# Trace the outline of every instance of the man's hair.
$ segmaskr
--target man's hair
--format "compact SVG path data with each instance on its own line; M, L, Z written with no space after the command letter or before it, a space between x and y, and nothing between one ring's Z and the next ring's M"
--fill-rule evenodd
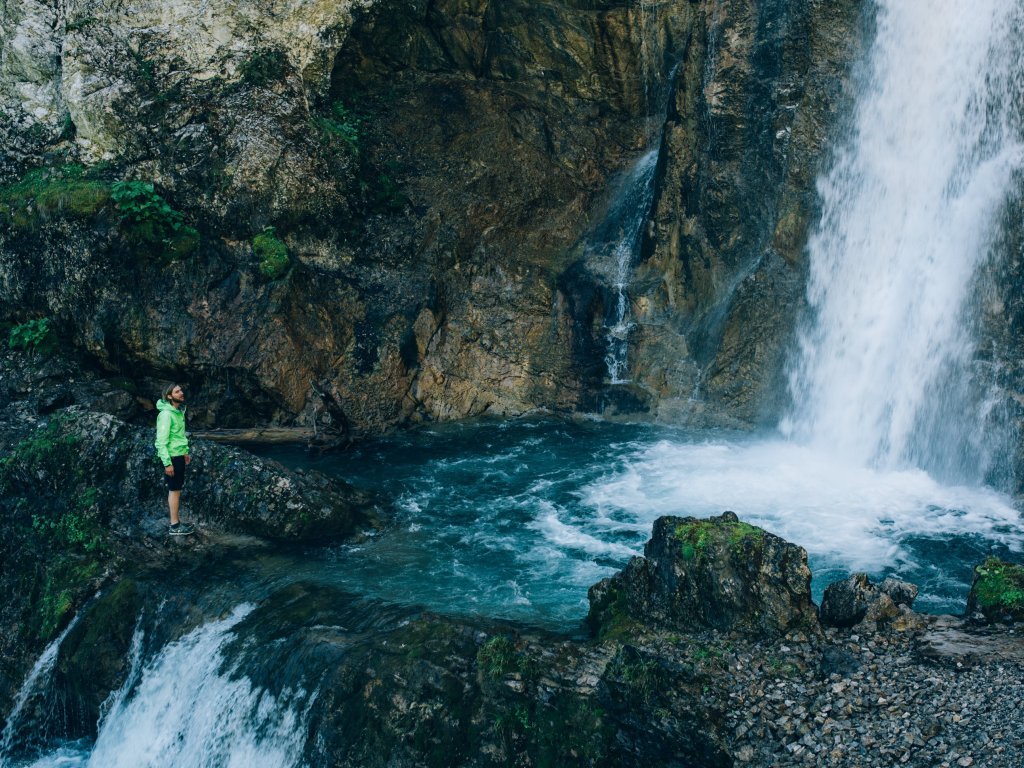
M169 400L171 394L174 389L180 385L179 383L175 382L167 386L163 391L162 395L162 399Z

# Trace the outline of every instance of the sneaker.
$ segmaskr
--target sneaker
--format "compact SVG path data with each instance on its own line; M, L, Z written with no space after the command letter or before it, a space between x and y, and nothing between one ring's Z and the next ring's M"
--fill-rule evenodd
M189 535L194 533L195 531L194 527L188 523L180 523L176 524L169 525L169 535L174 536Z

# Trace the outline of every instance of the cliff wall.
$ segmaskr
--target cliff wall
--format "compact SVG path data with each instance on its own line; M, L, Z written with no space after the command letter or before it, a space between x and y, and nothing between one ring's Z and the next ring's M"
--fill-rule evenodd
M813 178L822 165L826 133L841 113L848 67L863 43L860 1L783 3L767 0L632 2L264 2L59 2L6 3L0 13L0 100L3 185L0 189L0 288L7 323L48 316L63 344L82 350L102 369L148 387L150 379L179 378L192 383L197 426L279 422L366 433L417 420L512 414L538 409L644 413L662 419L752 425L777 413L783 355L802 296L804 237L814 214ZM661 135L654 208L635 277L629 387L608 387L604 356L614 288L582 245L603 217L614 180Z

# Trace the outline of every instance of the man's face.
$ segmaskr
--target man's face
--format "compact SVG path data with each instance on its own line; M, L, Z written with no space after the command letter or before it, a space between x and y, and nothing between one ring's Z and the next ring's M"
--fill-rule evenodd
M175 386L172 390L170 394L170 398L173 402L178 403L185 403L185 395L183 389L179 386Z

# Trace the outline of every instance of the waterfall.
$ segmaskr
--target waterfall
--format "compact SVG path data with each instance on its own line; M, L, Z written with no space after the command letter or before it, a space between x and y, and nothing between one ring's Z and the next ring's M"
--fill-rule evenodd
M49 680L49 676L55 664L61 644L77 623L82 614L77 614L64 630L45 649L30 671L16 696L14 704L0 739L0 768L8 766L8 757L15 742L23 711L30 698L40 693L40 687Z
M227 645L236 639L233 629L254 609L251 604L240 605L221 620L206 623L160 649L146 664L141 663L141 630L136 631L129 656L131 670L124 684L104 704L95 745L65 745L56 752L39 758L32 766L101 766L105 768L170 766L184 768L214 765L277 768L302 764L307 737L307 719L316 696L302 689L284 689L275 695L252 684L241 668L241 661L229 662Z
M922 468L950 481L982 482L999 444L991 376L977 348L982 267L988 262L1001 211L1024 160L1019 103L1022 90L1021 3L1017 0L877 0L877 33L864 74L849 135L839 148L829 171L818 181L823 215L809 242L808 318L799 334L798 357L789 371L793 408L780 426L787 437L836 452L862 466Z
M628 338L635 325L630 319L628 289L630 274L637 257L643 227L653 202L655 169L657 165L659 136L656 146L643 155L623 178L613 197L604 221L588 245L588 259L594 261L611 260L611 281L615 291L615 305L606 322L606 350L605 360L610 384L628 383Z

